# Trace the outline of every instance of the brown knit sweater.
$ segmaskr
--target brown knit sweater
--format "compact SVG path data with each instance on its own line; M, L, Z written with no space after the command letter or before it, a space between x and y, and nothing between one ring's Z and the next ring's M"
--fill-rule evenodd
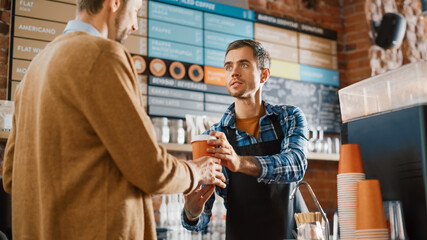
M156 239L154 216L150 194L189 192L196 184L194 168L184 161L177 160L156 143L153 126L143 108L135 70L130 56L121 44L81 32L60 35L34 58L16 94L13 127L6 149L3 176L5 190L12 194L12 212L13 238L17 240L30 239L56 240L77 239Z

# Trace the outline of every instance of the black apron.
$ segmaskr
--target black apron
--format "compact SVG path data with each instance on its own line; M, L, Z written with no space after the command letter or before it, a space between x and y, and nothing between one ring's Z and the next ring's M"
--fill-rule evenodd
M284 184L270 184L258 183L257 178L245 174L232 172L227 169L229 180L227 194L226 240L273 240L294 239L292 232L296 227L294 217L294 213L307 212L307 207L298 189L293 201L289 201L290 192L295 188L296 183ZM284 137L279 121L275 115L270 118L274 126L274 129L278 139L276 140L238 147L237 144L235 130L226 127L228 141L233 147L236 153L241 156L265 156L278 154L281 150L281 143Z

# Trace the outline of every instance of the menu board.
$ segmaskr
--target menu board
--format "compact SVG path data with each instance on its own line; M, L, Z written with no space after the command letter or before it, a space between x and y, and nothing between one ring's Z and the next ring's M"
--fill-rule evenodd
M275 77L271 77L264 86L262 94L264 100L272 104L279 105L293 105L299 107L304 113L307 119L309 127L315 127L319 126L326 127L326 132L335 133L339 133L341 128L339 103L338 98L337 87L298 81Z
M329 131L339 132L339 110L336 91L339 84L339 80L336 41L336 32L315 26L214 2L197 0L191 1L143 0L143 7L138 13L138 30L130 35L124 45L132 55L142 89L143 99L147 99L148 111L151 115L171 117L183 117L188 113L219 116L234 99L229 96L225 86L225 79L223 66L226 49L229 43L239 39L254 39L260 42L270 53L272 59L271 78L264 87L264 100L279 104L294 104L301 107L312 125L326 125ZM10 66L9 96L13 96L14 89L22 79L31 61L49 42L62 33L68 21L75 18L75 0L48 1L44 0L26 0L15 2L12 25L14 34L11 43L12 56Z
M48 43L61 34L65 28L68 21L75 19L76 11L76 4L75 0L46 1L47 0L22 0L20 1L14 1L14 5L11 25L13 29L10 49L11 53L11 58L9 64L8 98L13 100L14 93L17 86L23 78L31 61L37 54L43 50ZM128 37L125 45L132 54L147 55L147 0L142 0L142 8L138 15L138 30Z
M199 46L203 46L203 31L200 29L168 23L154 20L150 20L149 32L148 33L151 39L152 38L160 39L193 45Z
M241 39L242 37L234 35L221 33L216 32L207 30L204 30L204 46L206 46L206 48L209 48L224 51L224 53L227 48L229 43L233 42L233 41Z
M71 19L75 18L76 7L72 5L65 3L51 1L35 0L21 0L19 1L15 1L15 16L22 16L40 19L58 22L66 23Z
M290 30L288 29L275 26L264 24L257 22L254 27L255 32L255 39L260 40L267 42L290 46L296 48L298 45L298 34L296 30Z
M12 79L19 81L21 81L23 78L31 61L25 60L20 60L14 59L13 62L12 75Z
M268 42L260 40L258 40L269 53L271 58L274 59L281 60L289 62L293 62L298 63L299 57L298 49L297 48L279 44L275 43Z
M337 92L339 84L339 80L336 41L336 32L323 28L263 14L257 12L255 27L255 40L260 41L269 52L272 59L271 68L271 77L264 86L263 93L263 99L274 104L287 104L294 105L301 108L304 112L311 127L319 127L326 128L328 132L340 133L340 117L338 97Z
M62 33L66 25L65 23L60 23L48 21L16 16L14 26L14 36L49 41L53 40L54 38Z
M199 11L186 8L178 7L173 5L160 3L153 1L149 1L148 7L148 20L155 20L172 23L179 25L187 26L201 29L203 26L203 13Z
M225 98L229 95L225 88L225 80L223 67L226 48L230 42L240 39L253 39L253 23L254 15L253 11L206 1L158 1L148 1L148 54L149 60L157 62L162 59L164 63L159 69L168 69L170 74L159 74L155 71L150 71L154 76L150 76L148 80L148 114L170 117L184 117L186 113L195 113L195 110L199 114L220 116L229 104L225 104L219 100ZM210 93L209 98L196 101L192 104L168 90L169 94L160 96L151 91L159 87L170 88ZM195 95L188 91L188 96ZM150 69L155 69L154 64ZM215 102L213 96L217 96ZM161 97L165 101L160 101ZM184 105L189 103L191 106Z
M337 87L339 86L339 76L337 71L316 67L300 64L300 80L302 81L321 84L334 86Z
M233 18L209 13L204 13L204 29L219 32L236 35L240 36L243 38L248 38L253 39L253 23L248 21Z

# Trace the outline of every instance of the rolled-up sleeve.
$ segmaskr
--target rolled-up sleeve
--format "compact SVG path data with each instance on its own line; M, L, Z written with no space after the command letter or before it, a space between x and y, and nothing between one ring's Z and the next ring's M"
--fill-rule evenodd
M286 183L300 181L304 176L307 166L307 156L308 131L306 119L302 111L299 108L294 107L285 109L280 119L281 125L285 136L281 144L281 152L275 155L265 156L256 156L256 157L260 164L261 168L261 173L258 179L259 182L268 183Z
M215 199L215 194L213 194L210 199L206 202L204 209L199 218L197 222L190 222L185 215L185 212L183 208L181 215L182 225L182 226L188 230L193 231L199 232L204 230L206 228L210 221L212 214L212 210Z

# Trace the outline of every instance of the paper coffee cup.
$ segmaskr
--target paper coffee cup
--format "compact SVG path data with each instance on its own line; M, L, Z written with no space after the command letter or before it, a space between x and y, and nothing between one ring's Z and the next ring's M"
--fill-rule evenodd
M361 147L357 144L342 144L340 150L340 156L338 166L338 172L339 174L348 173L364 173L363 165L362 160L360 148Z
M211 156L211 154L206 151L207 148L212 147L212 148L214 147L207 144L207 140L212 139L217 139L213 136L207 135L198 135L194 137L193 137L191 142L192 146L192 149L193 159L196 159L205 156Z
M367 229L387 229L384 209L379 180L375 179L371 179L369 180L362 180L357 183L358 188L357 193L357 203L356 226L356 230Z

